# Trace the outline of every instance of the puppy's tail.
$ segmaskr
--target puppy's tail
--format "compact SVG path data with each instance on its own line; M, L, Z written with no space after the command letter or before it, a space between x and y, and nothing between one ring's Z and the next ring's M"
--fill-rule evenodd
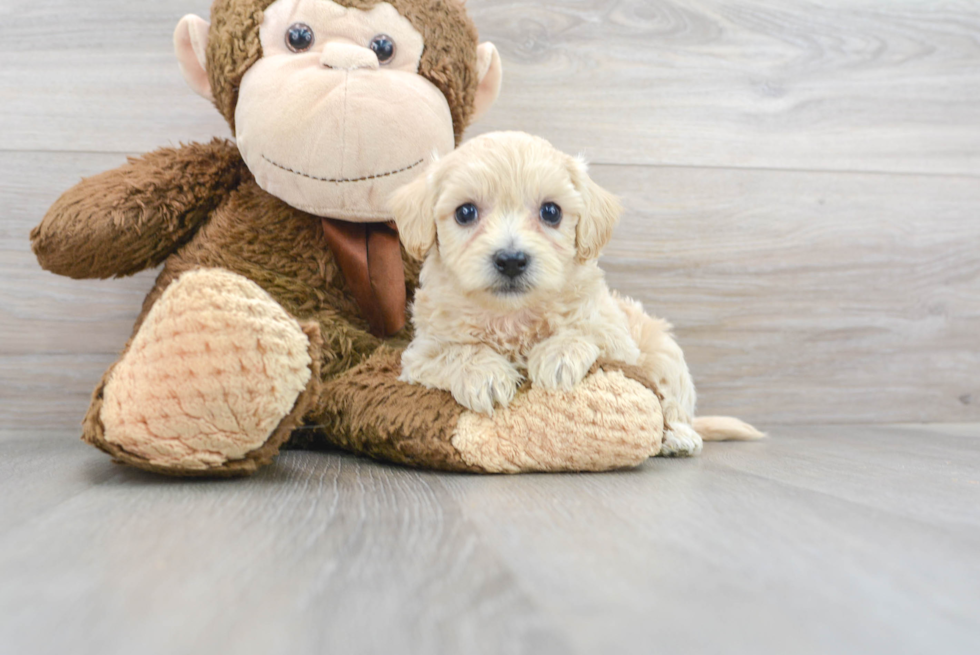
M764 438L768 435L748 424L738 419L729 417L698 417L693 420L692 426L704 441L752 441Z

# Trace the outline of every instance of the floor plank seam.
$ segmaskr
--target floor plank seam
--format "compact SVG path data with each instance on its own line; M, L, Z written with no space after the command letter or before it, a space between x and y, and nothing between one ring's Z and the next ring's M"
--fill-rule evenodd
M661 162L657 163L631 162L618 162L602 160L590 160L589 165L599 167L658 169L674 169L768 173L820 174L833 175L863 175L881 177L908 177L950 179L980 179L980 172L935 172L900 170L893 171L874 169L821 168L732 166L705 164ZM0 154L24 154L69 156L74 155L105 156L119 155L129 157L139 157L147 152L115 150L14 149L0 148ZM181 141L159 144L155 148L178 147L192 141ZM214 137L232 139L230 135L215 134Z

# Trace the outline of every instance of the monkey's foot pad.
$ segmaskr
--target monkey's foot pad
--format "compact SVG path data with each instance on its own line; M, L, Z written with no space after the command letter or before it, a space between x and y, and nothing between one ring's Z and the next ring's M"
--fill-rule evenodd
M205 471L241 459L264 446L293 408L311 380L310 342L301 327L264 290L245 278L226 271L209 269L185 273L165 291L148 315L124 357L113 370L105 386L101 414L105 441L156 470L182 472Z
M660 400L655 390L639 381L645 378L633 367L609 363L598 367L573 391L547 390L533 387L518 396L508 408L497 409L492 417L467 411L459 420L452 443L467 463L493 473L513 473L537 471L602 471L634 467L660 451L664 425Z

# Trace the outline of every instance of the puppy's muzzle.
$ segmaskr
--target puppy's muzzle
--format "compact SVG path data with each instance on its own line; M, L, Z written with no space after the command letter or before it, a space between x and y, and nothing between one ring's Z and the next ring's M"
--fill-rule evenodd
M523 275L527 272L530 262L530 258L526 253L519 251L499 251L493 255L493 263L497 271L511 280L515 280Z

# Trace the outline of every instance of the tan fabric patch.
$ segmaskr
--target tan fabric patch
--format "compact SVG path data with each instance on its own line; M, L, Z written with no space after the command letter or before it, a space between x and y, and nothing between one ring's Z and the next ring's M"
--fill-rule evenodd
M440 0L386 0L425 37L425 49L418 72L439 88L451 108L457 145L461 142L464 130L469 124L474 108L474 100L478 83L477 60L478 35L463 3ZM265 11L275 0L215 0L211 10L212 25L209 39L207 68L216 106L235 132L235 114L242 77L263 55L259 32ZM340 5L370 11L380 0L336 0Z
M459 419L452 443L468 464L495 473L587 471L602 471L633 467L659 452L663 431L663 422L659 399L654 390L629 378L620 371L597 370L571 392L551 391L531 388L520 394L508 408L496 411L492 417L469 412L462 415Z
M113 371L104 389L101 416L105 441L156 466L204 470L241 458L265 444L310 382L312 362L308 340L299 324L257 285L240 276L222 270L210 269L187 272L168 288L146 317L128 352Z
M266 9L260 31L263 55L242 77L235 115L236 143L258 186L292 206L318 216L355 222L382 222L393 219L385 204L391 193L418 176L435 153L445 155L455 148L454 121L449 101L434 83L417 73L425 47L422 32L386 2L367 10L345 9L330 0L280 0ZM290 50L283 35L299 19L323 39L315 41L309 51L298 55ZM368 46L372 37L385 34L397 45L393 58L382 66Z

